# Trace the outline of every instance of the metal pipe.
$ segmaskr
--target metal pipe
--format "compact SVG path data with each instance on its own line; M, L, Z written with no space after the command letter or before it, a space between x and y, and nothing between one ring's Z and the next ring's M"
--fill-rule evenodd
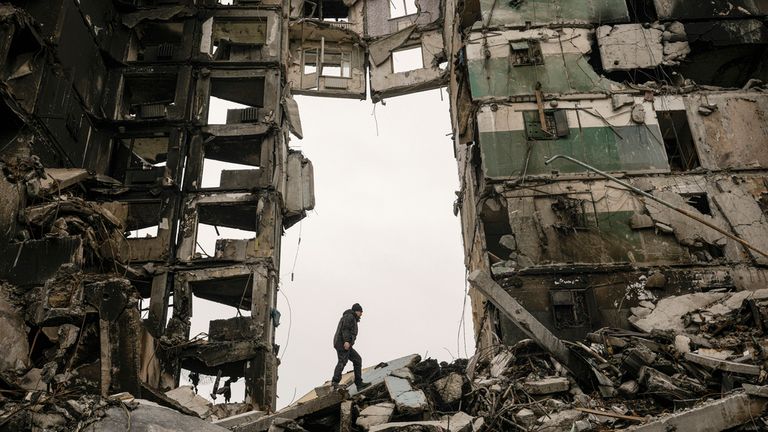
M565 159L577 164L597 174L623 186L643 196L667 207L704 225L718 232L731 239L736 241L745 247L767 258L768 258L768 253L767 253L735 235L728 232L708 221L684 209L679 208L665 201L635 187L607 173L597 169L583 162L566 155L556 155L544 161L546 166L557 159Z

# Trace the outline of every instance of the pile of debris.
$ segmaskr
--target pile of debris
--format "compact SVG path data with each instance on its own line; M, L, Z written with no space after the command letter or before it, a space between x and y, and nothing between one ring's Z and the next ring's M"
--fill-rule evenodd
M633 310L634 315L630 320L641 332L605 328L589 334L584 342L565 342L571 351L593 367L600 381L589 389L591 378L573 375L565 365L533 339L523 340L513 346L501 346L449 364L411 355L364 370L363 379L374 384L359 393L353 385L342 391L333 391L328 384L317 388L296 403L274 414L257 418L229 419L229 428L242 432L267 431L369 431L373 432L418 431L589 431L612 430L655 431L752 431L768 429L768 386L764 386L768 356L768 291L724 293L697 293L648 302Z

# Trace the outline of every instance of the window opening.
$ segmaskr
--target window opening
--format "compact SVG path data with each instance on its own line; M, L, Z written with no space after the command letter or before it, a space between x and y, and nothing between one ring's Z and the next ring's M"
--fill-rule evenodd
M685 110L676 110L674 111L658 111L658 120L670 168L674 172L687 171L700 167L700 162L689 126Z
M589 324L589 313L586 298L586 290L551 290L550 297L552 307L554 323L557 328L566 328L583 327Z
M110 175L116 179L128 184L153 183L159 178L165 175L165 165L169 143L168 135L144 137L127 137L119 138L115 151L112 168Z
M208 109L208 124L229 124L257 122L259 117L259 111L264 105L265 77L254 77L252 78L232 78L224 79L212 77Z
M130 118L139 118L143 119L160 118L167 116L167 106L174 103L176 95L177 75L154 74L151 75L125 76L123 83L122 108L122 116Z
M543 65L543 59L539 41L534 41L525 40L521 41L510 41L510 50L511 64L514 66L524 66Z
M396 73L407 72L412 70L416 70L424 68L422 49L420 45L418 47L396 51L392 52L392 62L393 72Z
M325 51L322 61L322 65L321 76L326 77L351 78L351 54L348 52L343 52Z
M222 171L227 170L252 170L256 167L249 165L228 162L205 158L203 165L202 188L213 188L220 187L221 177Z
M542 128L541 121L541 117L539 111L527 111L523 112L527 137L530 140L550 140L557 139L568 136L570 131L567 118L567 112L564 110L544 110L544 117L546 124Z
M146 22L139 26L135 29L135 42L136 46L131 51L129 55L129 60L147 61L166 60L173 58L175 51L182 43L184 31L184 23L179 22L173 23Z
M587 209L592 205L584 200L570 198L559 196L552 202L551 207L558 221L551 226L562 233L568 234L578 230L586 230L595 227L595 220Z
M510 250L501 245L501 239L504 235L511 234L512 230L509 221L509 215L506 201L494 199L493 202L489 199L482 208L481 218L485 235L486 248L488 252L498 259L503 260L509 259L510 254ZM492 258L491 262L495 262Z
M415 0L389 0L390 18L397 18L417 13L418 11Z
M129 231L127 237L132 239L151 238L157 238L159 230L159 225L153 225L155 226L146 227Z
M203 258L212 258L215 256L217 239L251 239L255 238L255 232L233 228L217 226L202 223L198 223L197 230L197 235L195 249L196 254Z
M348 18L349 14L349 7L341 0L334 1L326 0L307 1L304 1L304 16L308 18L313 18L322 20Z
M210 30L209 52L215 60L258 60L261 56L261 47L266 43L267 35L267 19L233 20L214 20Z
M697 210L701 213L705 215L712 215L711 208L709 203L708 198L706 193L689 193L687 194L681 194L688 204Z

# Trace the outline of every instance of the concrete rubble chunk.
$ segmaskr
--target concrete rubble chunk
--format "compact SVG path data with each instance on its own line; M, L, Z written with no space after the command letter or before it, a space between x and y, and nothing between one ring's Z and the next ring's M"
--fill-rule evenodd
M339 414L339 432L351 432L353 427L352 421L353 417L353 412L354 406L352 401L347 400L340 403Z
M29 344L27 338L27 332L25 324L18 310L4 298L0 295L0 332L3 336L0 340L0 350L3 354L0 358L0 372L12 373L12 372L25 370L29 367L28 360Z
M248 411L243 413L234 415L229 417L216 420L212 422L213 424L227 428L231 429L233 427L241 424L248 423L255 421L263 417L267 414L265 411Z
M618 388L619 393L625 396L632 396L638 393L640 387L637 381L633 380L629 380L621 384Z
M392 375L395 371L412 366L421 361L421 357L417 354L412 354L392 360L390 360L385 363L362 369L362 375L363 381L373 384L364 391L367 391L384 382L385 377ZM351 384L346 388L350 396L356 395L359 392L354 384ZM342 384L352 383L353 378L351 373L342 376Z
M415 379L413 373L409 368L405 367L406 368L401 368L394 371L390 374L393 376L409 380L409 381L413 381Z
M568 391L570 387L569 380L564 377L551 377L547 378L534 380L527 380L522 384L525 391L533 395L544 395L558 393Z
M451 416L444 416L441 420L425 421L395 422L378 425L368 430L371 432L391 432L404 431L435 432L472 432L475 418L462 412L459 412Z
M633 320L632 325L648 333L654 330L670 330L680 333L685 333L685 324L682 318L688 313L703 309L711 315L722 315L738 308L745 299L763 299L768 298L768 288L754 291L742 291L734 293L696 293L664 298L659 301L651 314L641 319Z
M230 429L212 424L204 420L190 416L184 415L174 410L166 408L145 400L135 399L138 404L132 411L128 411L123 407L118 406L109 408L106 412L106 416L85 428L84 432L112 432L116 431L137 432L180 431L211 432L226 432ZM130 430L125 428L130 423Z
M395 404L390 402L382 402L377 404L369 406L360 411L359 415L356 421L356 424L366 430L368 430L372 427L389 422L390 418L391 418L395 408Z
M716 369L737 374L756 375L760 375L762 370L760 366L746 364L723 360L710 357L694 353L689 352L685 354L685 359L689 361L712 369Z
M643 307L632 307L631 306L630 311L634 317L640 318L644 318L648 316L651 312L653 310Z
M183 406L195 412L202 418L209 418L212 408L212 403L201 396L195 393L191 385L185 385L169 391L164 394L175 401L176 401Z
M514 235L512 234L505 234L500 238L499 243L502 246L510 251L515 251L518 249L516 239Z
M521 424L527 427L531 426L536 422L537 418L535 413L531 410L527 408L522 408L524 409L519 410L515 415L516 420Z
M768 0L413 0L23 0L0 4L0 430L43 432L114 430L279 432L364 430L467 432L612 430L658 424L663 430L756 430L768 424L768 288ZM400 104L417 126L398 124L395 128L418 141L418 132L448 133L460 183L445 201L459 218L476 355L449 363L412 355L386 362L365 351L367 388L358 390L347 372L340 387L321 382L296 402L278 410L278 381L293 373L279 346L285 234L315 209L314 164L295 145L304 135L299 103L307 96L354 98L396 107L390 98L434 89L449 109ZM363 162L336 160L347 202L359 207L355 186L385 182L403 186L402 169L418 155L368 138L360 127L363 110L322 103L325 141L341 141L349 132L372 144L352 150ZM238 317L212 320L206 329L193 302L202 299L236 309ZM422 169L423 181L400 187L435 197L439 171ZM401 335L372 341L364 320L359 341L391 346ZM439 110L451 124L436 129L422 118ZM314 351L300 365L328 371ZM385 171L373 180L356 174L369 165ZM372 210L367 225L380 225L387 212ZM201 244L209 228L216 232L213 248ZM232 166L210 177L216 163ZM410 211L429 217L426 204ZM444 306L435 306L432 315L448 315ZM305 313L297 317L310 321L323 314ZM414 243L430 243L428 236L414 236Z
M747 394L751 396L755 396L764 398L768 398L768 385L759 385L761 386L745 383L742 385Z
M269 428L267 432L306 432L306 430L293 420L289 419L277 418L272 424Z
M457 373L452 373L434 382L433 385L443 402L450 404L457 402L462 398L462 389L464 382L463 377Z
M19 381L19 386L25 390L30 391L37 391L46 390L48 386L46 382L43 379L43 370L39 368L31 368Z
M428 408L428 404L426 396L422 390L414 390L408 380L392 376L387 376L384 381L391 399L394 401L398 412L409 413L419 413Z
M577 410L570 409L539 417L538 421L539 425L536 429L537 431L548 432L558 432L566 430L570 430L575 422L586 416L586 414Z
M727 396L721 399L706 402L700 406L672 414L662 418L640 426L633 426L626 430L634 432L667 432L673 430L677 432L717 432L744 424L760 416L768 404L768 399L761 398L757 399L751 398L746 394L741 393Z

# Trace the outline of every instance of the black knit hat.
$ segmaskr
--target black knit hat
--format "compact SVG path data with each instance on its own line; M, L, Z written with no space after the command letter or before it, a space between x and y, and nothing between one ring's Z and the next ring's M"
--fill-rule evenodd
M357 312L357 311L362 312L363 310L360 304L358 303L356 303L352 305L351 310Z

